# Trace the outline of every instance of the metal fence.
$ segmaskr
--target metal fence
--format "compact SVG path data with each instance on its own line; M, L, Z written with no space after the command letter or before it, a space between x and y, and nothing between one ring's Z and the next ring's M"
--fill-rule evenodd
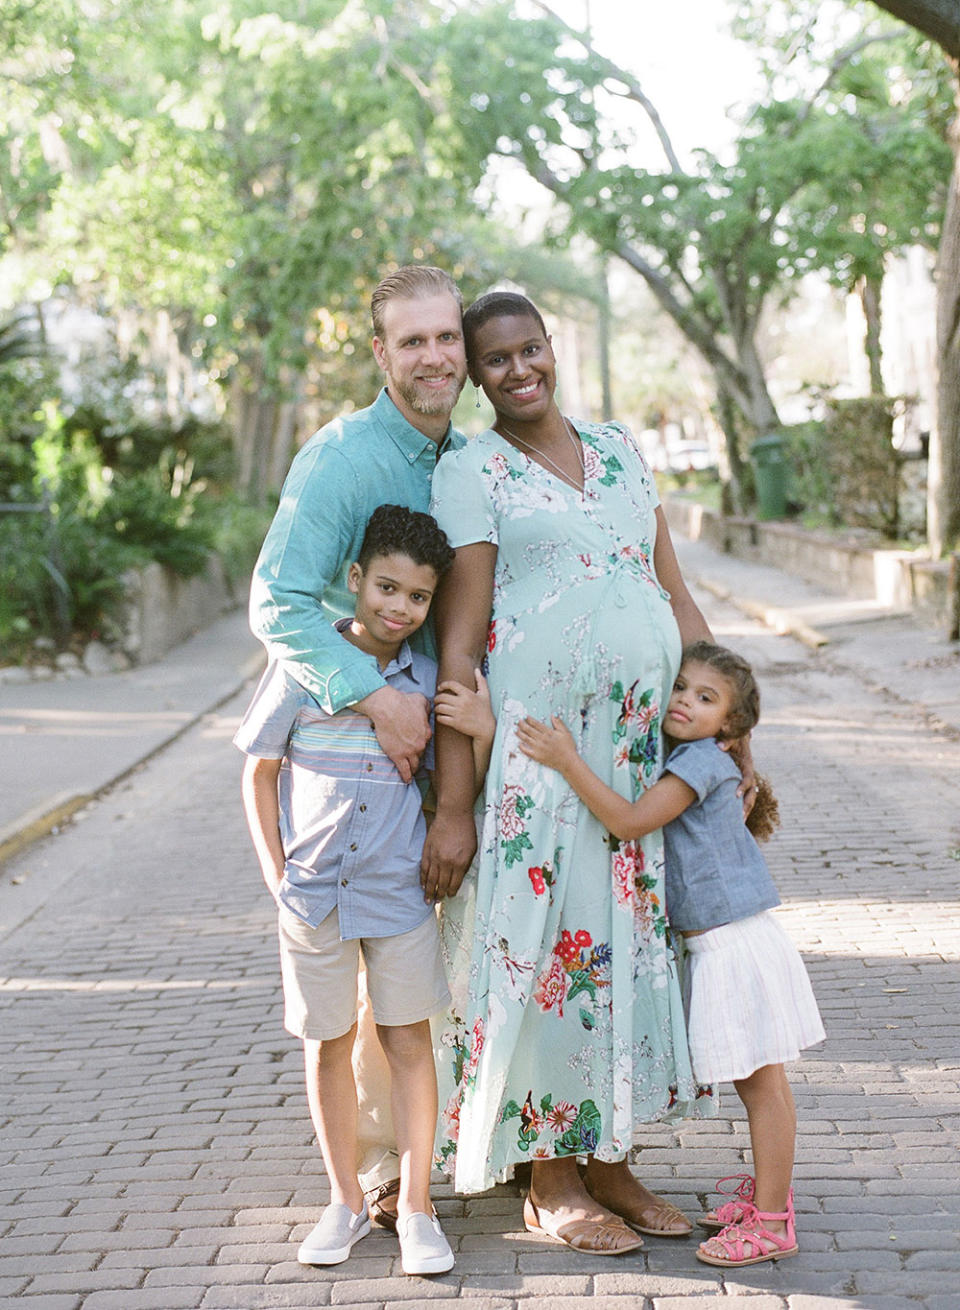
M69 638L71 629L71 611L69 585L66 579L57 516L54 509L54 501L48 485L44 480L41 485L41 500L37 502L0 502L0 514L38 514L42 516L42 554L39 562L51 581L50 594L51 617L57 642L64 642Z

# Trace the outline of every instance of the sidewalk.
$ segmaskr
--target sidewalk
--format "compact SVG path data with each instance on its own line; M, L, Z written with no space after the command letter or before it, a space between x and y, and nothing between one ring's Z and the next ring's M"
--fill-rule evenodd
M156 663L123 673L0 686L0 865L29 842L50 831L235 693L261 667L261 648L249 632L243 610L225 616ZM775 630L795 636L818 653L822 663L852 669L905 705L923 705L929 723L960 734L960 648L934 629L919 626L907 615L879 608L874 602L842 598L777 570L720 554L705 543L674 539L684 577Z
M236 692L262 666L262 649L249 631L245 611L238 610L223 617L155 663L120 673L0 685L0 865L32 840L52 830Z
M886 608L874 601L847 598L776 569L722 554L703 542L696 542L674 535L674 545L685 579L733 605L777 632L794 636L816 653L822 664L858 673L872 686L884 689L895 701L922 709L930 726L960 735L960 644L948 641L941 630L919 623L910 613Z

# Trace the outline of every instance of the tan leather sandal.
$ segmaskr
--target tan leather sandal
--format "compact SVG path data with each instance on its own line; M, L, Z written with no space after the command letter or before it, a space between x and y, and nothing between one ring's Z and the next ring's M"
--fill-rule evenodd
M584 1184L591 1197L618 1216L634 1231L648 1236L686 1238L693 1232L693 1225L681 1210L665 1199L651 1195L651 1200L627 1211L620 1209L608 1199L595 1196L591 1189L588 1176L584 1176Z
M643 1248L643 1241L623 1221L615 1217L605 1220L572 1220L562 1222L548 1210L538 1208L528 1194L524 1203L523 1215L525 1228L531 1233L543 1233L575 1250L600 1256L614 1256L621 1255Z
M400 1178L389 1181L369 1191L364 1194L369 1217L372 1223L391 1232L397 1232L397 1207L400 1188Z

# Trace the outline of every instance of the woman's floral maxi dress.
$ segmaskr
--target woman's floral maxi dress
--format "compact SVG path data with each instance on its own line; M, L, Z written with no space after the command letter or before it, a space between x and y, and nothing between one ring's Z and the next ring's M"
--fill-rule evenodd
M440 1091L437 1160L461 1193L485 1190L519 1162L575 1154L616 1160L632 1145L635 1126L671 1115L690 1115L698 1093L690 1066L675 960L664 927L662 836L618 843L587 810L559 775L527 758L518 749L514 726L522 716L562 715L589 765L622 795L631 799L655 780L659 770L661 716L678 666L681 641L667 596L653 573L657 495L650 474L624 429L610 425L580 425L586 475L584 497L489 430L440 461L435 474L433 511L454 546L486 541L498 545L487 673L499 725L485 791L478 854L459 894L444 904L443 935L454 1008L435 1025Z

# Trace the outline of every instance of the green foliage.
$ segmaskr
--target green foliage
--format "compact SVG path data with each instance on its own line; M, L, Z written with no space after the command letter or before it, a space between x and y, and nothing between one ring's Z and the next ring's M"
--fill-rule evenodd
M234 413L257 420L237 425L238 468L274 466L278 460L248 458L242 442L265 442L278 426L266 406L305 401L319 421L371 395L379 379L366 347L368 294L383 268L409 261L441 263L457 276L468 298L497 279L513 278L548 300L554 283L590 298L589 277L577 289L557 253L591 244L634 267L716 374L731 443L777 422L755 337L762 313L817 268L844 286L878 274L889 251L936 240L948 157L944 141L951 100L941 58L862 4L756 0L739 5L750 39L764 48L770 91L745 117L730 159L702 152L688 165L676 158L663 128L664 166L636 168L637 128L649 108L634 75L598 55L555 19L502 0L451 4L444 0L174 0L103 0L82 7L65 0L17 1L0 28L0 70L6 94L0 110L0 274L11 303L43 298L60 288L107 314L165 315L182 354L227 388ZM117 479L154 470L176 500L193 483L225 481L225 461L195 433L153 429L138 416L115 412L103 423L85 405L64 413L69 432L86 430ZM546 222L551 258L530 259L507 226L486 219L522 167L560 201ZM0 456L8 477L24 477L23 440L9 436Z
M816 522L836 524L838 512L834 501L832 480L828 469L826 448L827 440L823 422L810 420L804 423L786 426L781 430L784 441L784 451L788 466L788 499L796 511Z
M18 478L7 483L6 495L22 509L0 513L0 648L3 660L22 656L35 636L48 636L64 646L75 636L110 635L125 591L124 573L154 559L184 578L202 572L213 548L228 551L228 570L239 581L254 559L267 524L234 496L219 497L206 479L223 464L223 442L219 427L193 419L175 425L131 420L130 429L118 427L118 413L127 407L124 399L99 407L90 401L67 412L48 401L34 417L41 430L29 441L0 442L0 465ZM195 470L203 470L207 477L190 479Z
M52 637L59 645L66 645L73 634L90 635L102 633L123 593L124 570L144 561L141 553L129 550L102 532L69 501L31 512L0 513L0 660L4 662L21 658L36 636Z
M222 560L228 578L233 585L245 585L253 569L262 543L271 522L276 506L252 506L233 493L218 499L205 511L209 516L207 520L213 535L213 547Z
M899 496L901 457L892 444L894 410L896 402L883 396L828 401L825 423L825 466L831 482L834 510L840 522L847 526L862 527L878 531L888 539L896 539L899 532Z
M826 419L794 425L783 430L785 449L790 469L789 496L793 509L811 526L858 528L877 533L892 541L899 533L902 458L892 444L893 419L899 401L884 396L826 401Z
M182 577L193 577L204 569L213 541L212 525L193 514L191 501L184 503L172 497L154 473L126 475L112 481L108 493L92 517L92 524L101 534L140 554L144 560L154 559Z

